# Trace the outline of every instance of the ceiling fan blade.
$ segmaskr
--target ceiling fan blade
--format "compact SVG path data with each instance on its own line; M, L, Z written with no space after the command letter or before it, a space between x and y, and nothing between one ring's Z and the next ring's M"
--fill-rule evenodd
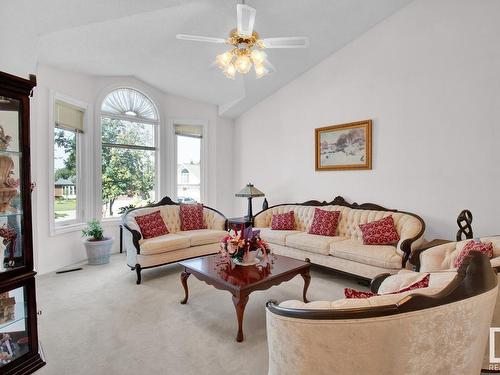
M263 65L268 69L270 73L274 72L278 71L277 70L271 62L266 58L264 61Z
M201 42L220 43L222 43L221 44L226 42L226 39L203 36L194 35L182 34L178 34L177 33L176 38L180 40L184 40Z
M237 4L237 31L239 35L246 36L251 36L253 32L254 25L256 13L255 9L247 5Z
M266 38L261 40L263 43L265 48L307 48L309 45L309 38L305 37L279 37L277 38Z

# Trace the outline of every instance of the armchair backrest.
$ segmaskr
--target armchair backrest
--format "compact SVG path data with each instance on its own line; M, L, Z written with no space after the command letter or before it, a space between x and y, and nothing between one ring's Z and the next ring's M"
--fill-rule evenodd
M331 374L334 368L335 374L409 374L416 375L433 373L442 374L476 374L480 371L497 293L497 278L486 257L477 252L467 259L455 278L445 289L433 296L407 295L396 304L366 308L309 310L303 309L283 308L273 302L267 304L267 327L269 354L269 374Z

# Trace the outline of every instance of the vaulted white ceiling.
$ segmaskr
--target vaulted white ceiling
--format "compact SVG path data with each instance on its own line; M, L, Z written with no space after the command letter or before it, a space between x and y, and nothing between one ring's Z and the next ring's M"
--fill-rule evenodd
M38 57L40 62L72 71L94 75L117 76L133 76L163 91L219 105L219 111L223 116L236 117L287 83L413 0L247 0L246 4L257 8L255 29L262 37L305 36L310 37L310 47L306 49L279 49L267 50L269 58L278 71L257 81L253 74L234 80L226 79L218 69L211 66L216 55L228 48L222 45L175 40L175 34L180 33L225 37L236 23L236 0L48 0L29 1L19 0L11 6L26 7L33 20L32 24L40 38L38 45Z

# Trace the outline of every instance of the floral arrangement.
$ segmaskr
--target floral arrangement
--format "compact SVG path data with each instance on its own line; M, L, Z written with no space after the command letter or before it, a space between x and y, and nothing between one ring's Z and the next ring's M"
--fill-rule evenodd
M12 137L8 135L6 135L4 131L3 126L0 125L0 150L7 150L8 147L12 139Z
M235 226L233 229L233 233L230 233L224 237L220 244L222 255L226 256L241 263L250 258L254 258L260 249L264 257L267 261L267 257L270 252L270 248L268 244L260 238L260 230L255 230L251 227L246 228L242 225L239 232Z

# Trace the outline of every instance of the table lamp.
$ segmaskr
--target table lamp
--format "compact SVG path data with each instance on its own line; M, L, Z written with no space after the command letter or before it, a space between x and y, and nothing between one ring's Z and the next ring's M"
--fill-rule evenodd
M248 198L248 213L245 219L250 220L252 220L253 216L252 211L252 198L257 197L262 197L266 195L261 191L259 189L255 188L253 184L249 183L244 187L244 188L234 195L237 197L244 197Z

